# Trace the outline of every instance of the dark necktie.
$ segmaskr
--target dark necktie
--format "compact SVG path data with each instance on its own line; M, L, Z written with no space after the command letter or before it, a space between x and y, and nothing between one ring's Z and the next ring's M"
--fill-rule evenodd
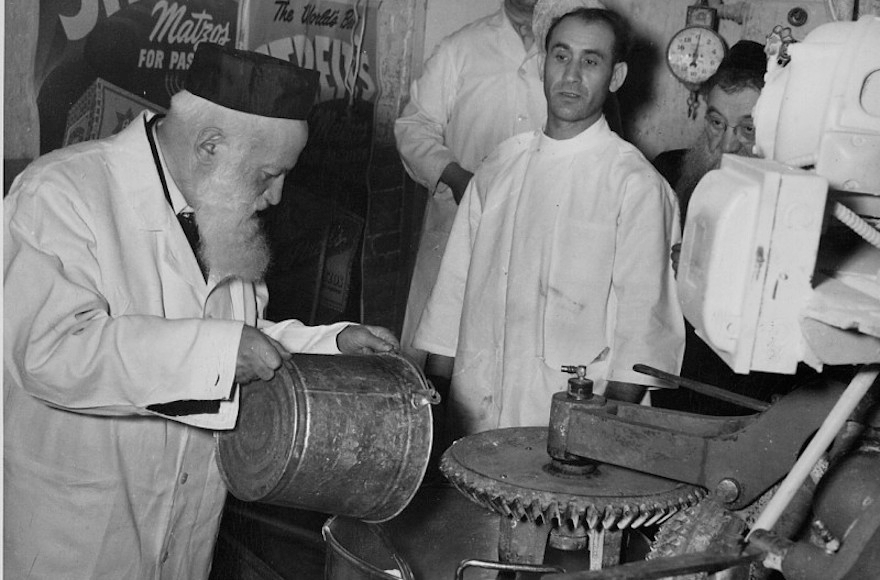
M177 214L178 220L182 228L192 250L196 258L201 271L205 280L207 281L208 273L207 269L203 263L199 252L200 244L200 239L196 222L193 213L189 212L182 213Z

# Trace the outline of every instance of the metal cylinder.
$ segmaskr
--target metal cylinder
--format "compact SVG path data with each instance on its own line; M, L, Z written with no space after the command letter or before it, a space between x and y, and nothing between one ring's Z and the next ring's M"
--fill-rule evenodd
M320 355L294 354L270 381L241 386L239 419L235 430L220 433L217 438L217 464L231 494L244 501L256 501L357 518L369 522L388 521L403 510L415 494L426 471L432 440L431 404L439 400L419 369L399 355Z

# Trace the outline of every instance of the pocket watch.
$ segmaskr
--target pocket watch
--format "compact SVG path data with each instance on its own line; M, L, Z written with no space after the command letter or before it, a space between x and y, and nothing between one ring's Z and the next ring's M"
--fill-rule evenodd
M712 28L696 25L685 27L674 34L667 48L666 55L667 63L672 73L679 81L692 88L701 84L710 78L717 70L727 52L727 47L723 38Z

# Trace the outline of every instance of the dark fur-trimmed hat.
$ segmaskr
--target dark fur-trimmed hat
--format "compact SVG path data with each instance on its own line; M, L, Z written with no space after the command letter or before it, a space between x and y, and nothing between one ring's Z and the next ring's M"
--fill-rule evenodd
M246 113L267 117L305 120L315 102L318 86L318 71L302 68L283 60L255 52L244 51L209 43L202 43L196 51L185 82L185 89L191 93L224 107Z

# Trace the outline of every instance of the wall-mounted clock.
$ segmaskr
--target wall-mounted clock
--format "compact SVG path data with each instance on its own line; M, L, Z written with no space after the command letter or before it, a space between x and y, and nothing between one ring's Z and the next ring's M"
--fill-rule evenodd
M688 118L695 118L698 107L698 100L697 96L700 85L710 78L718 69L727 52L726 42L718 33L718 11L707 4L706 0L688 7L685 27L674 34L667 47L666 56L667 63L672 74L690 90L688 101Z
M723 38L716 32L710 28L698 25L686 27L674 34L668 46L666 56L668 65L673 75L680 81L692 88L699 85L707 80L716 72L727 51L727 47Z

